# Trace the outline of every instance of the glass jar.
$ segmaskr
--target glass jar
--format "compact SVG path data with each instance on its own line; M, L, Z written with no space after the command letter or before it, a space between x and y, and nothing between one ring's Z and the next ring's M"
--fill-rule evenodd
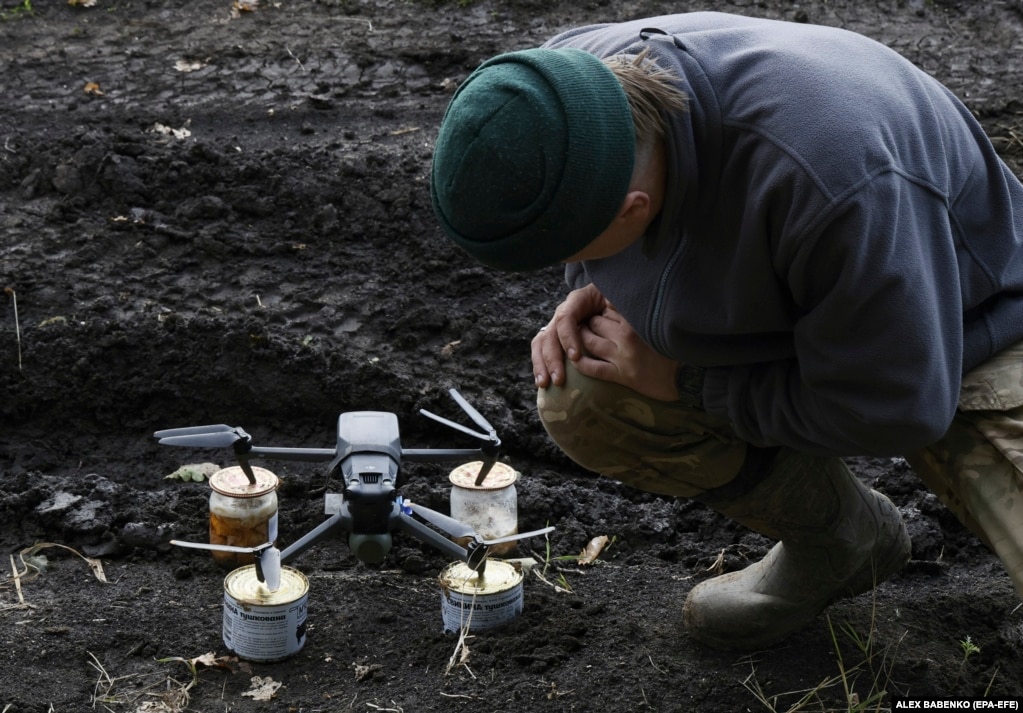
M483 462L477 461L464 464L450 472L449 478L452 484L450 499L451 517L471 527L485 540L518 534L517 499L515 484L520 474L505 463L495 463L480 485L475 483ZM517 543L513 541L495 545L490 548L490 553L496 555L507 554L515 548ZM462 538L457 541L465 547L470 538Z
M210 543L242 547L256 547L270 541L272 535L276 539L278 510L278 501L276 490L279 484L279 478L271 471L258 467L252 467L256 482L252 484L241 467L236 466L219 470L210 477L210 520L209 533ZM234 568L251 564L255 561L252 553L235 553L214 550L211 554L217 563L226 568Z

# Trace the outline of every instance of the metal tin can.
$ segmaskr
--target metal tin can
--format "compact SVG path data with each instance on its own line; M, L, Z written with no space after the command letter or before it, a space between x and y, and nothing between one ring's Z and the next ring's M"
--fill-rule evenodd
M258 580L254 564L231 571L224 579L223 638L225 646L241 658L255 662L268 662L284 660L300 651L305 642L309 583L305 575L290 567L282 567L280 588L272 592Z
M523 576L520 570L508 562L488 559L483 578L462 562L455 562L445 568L440 576L442 616L445 632L457 632L464 627L473 632L500 627L517 618L523 609Z
M252 484L241 467L234 466L219 470L210 477L211 494L209 504L210 512L209 535L210 543L244 547L256 547L269 541L272 533L277 532L278 502L276 490L280 481L275 474L265 468L251 467L257 481ZM254 563L252 554L212 551L212 556L217 563L226 568L232 568Z
M477 485L475 481L483 462L478 461L464 464L451 471L449 478L452 485L450 496L451 517L472 527L484 540L518 534L517 495L515 484L520 474L505 463L495 463L482 483ZM515 541L491 546L490 553L500 556L510 552L517 546Z

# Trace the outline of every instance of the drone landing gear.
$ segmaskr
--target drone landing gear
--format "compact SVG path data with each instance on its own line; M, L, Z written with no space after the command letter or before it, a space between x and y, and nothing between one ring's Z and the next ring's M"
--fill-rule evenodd
M407 502L398 497L393 504L391 530L400 529L451 557L464 562L481 576L484 574L490 546L546 534L554 530L553 526L529 532L492 539L484 539L470 527L437 511ZM284 550L280 550L271 543L249 548L173 540L172 544L191 548L253 554L255 559L256 577L272 592L280 586L282 564L300 555L326 538L334 536L338 531L352 532L351 517L340 510ZM374 563L382 561L391 548L391 536L389 531L384 533L349 535L349 546L360 561ZM468 545L464 547L412 516L417 515L455 538L468 539Z

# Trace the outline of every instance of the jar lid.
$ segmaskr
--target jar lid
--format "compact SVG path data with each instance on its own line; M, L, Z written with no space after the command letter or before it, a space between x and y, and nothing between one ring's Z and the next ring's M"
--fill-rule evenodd
M256 483L250 483L248 477L240 466L234 466L219 470L212 475L209 480L211 488L218 493L231 497L242 498L249 498L261 496L273 491L278 487L279 479L275 474L266 469L253 466L251 469L256 479Z
M449 478L452 484L461 488L483 490L497 490L511 486L516 482L520 474L507 464L496 462L486 476L482 484L476 485L476 480L483 464L483 461L475 461L459 466L450 472Z

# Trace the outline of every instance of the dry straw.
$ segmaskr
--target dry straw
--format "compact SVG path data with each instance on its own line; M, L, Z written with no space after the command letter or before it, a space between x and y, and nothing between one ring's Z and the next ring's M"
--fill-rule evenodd
M16 337L18 356L18 368L20 372L22 369L22 354L21 349L20 326L18 315L16 294L14 289L10 287L6 287L4 290L5 294L10 295L12 300L14 313L15 323Z

